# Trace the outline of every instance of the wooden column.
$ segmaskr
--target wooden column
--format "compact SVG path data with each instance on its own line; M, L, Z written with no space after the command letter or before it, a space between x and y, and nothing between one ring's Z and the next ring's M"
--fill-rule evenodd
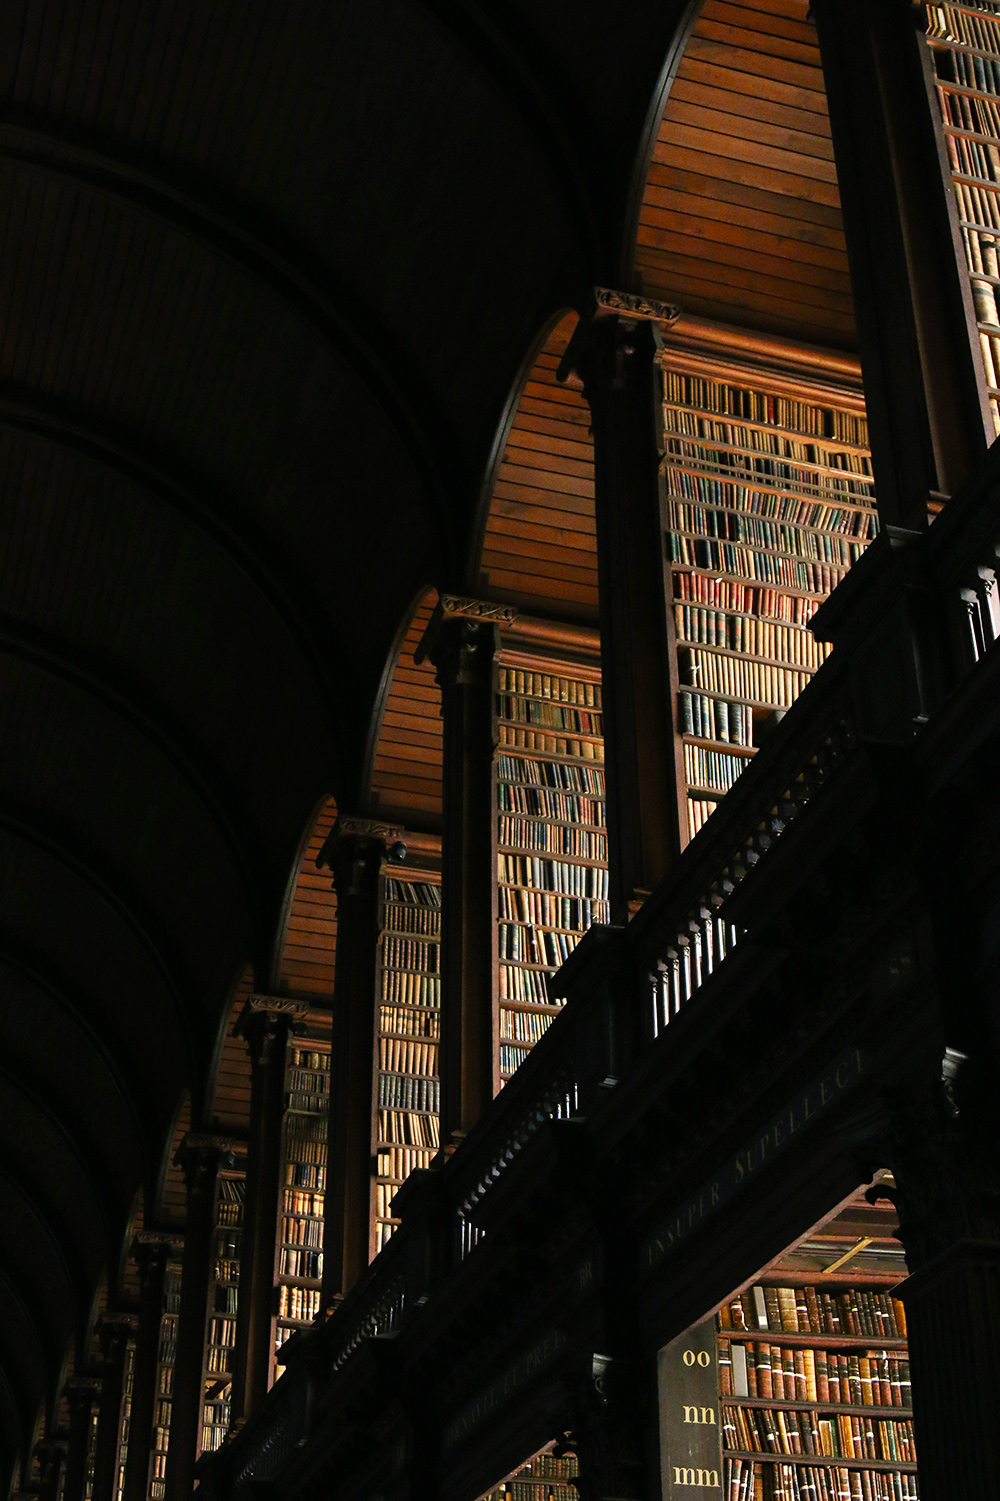
M372 1206L374 1113L379 917L379 876L388 845L400 839L400 828L364 818L341 816L319 858L332 869L337 897L337 943L333 1002L328 1159L325 1202L322 1301L325 1308L350 1289L369 1264L372 1246Z
M171 1420L165 1479L165 1501L189 1501L193 1489L195 1464L199 1451L203 1401L203 1368L206 1322L214 1252L215 1200L218 1171L223 1159L232 1155L232 1143L214 1136L188 1133L177 1152L177 1159L185 1174L187 1198L179 1318L173 1380Z
M268 1390L273 1355L275 1264L280 1198L287 1039L294 1022L306 1015L306 1004L284 998L253 994L249 999L238 1026L247 1043L251 1061L251 1096L246 1189L244 1201L232 1399L232 1419L234 1427L247 1419L263 1400Z
M896 1291L905 1304L921 1501L950 1501L954 1496L1000 1497L1000 1381L997 1377L997 1352L1000 1347L1000 1167L996 1144L1000 1134L1000 1109L996 1058L987 1066L949 1051L945 1056L943 1085L931 1100L913 1102L900 1112L891 1160L897 1188L892 1192L900 1217L899 1233L912 1275Z
M927 501L936 494L949 496L980 462L992 437L992 425L950 175L937 122L928 49L922 35L923 8L907 0L812 0L811 13L818 28L857 319L879 512L884 522L917 529L927 526Z
M496 823L495 807L496 707L496 655L500 644L499 627L515 618L513 608L454 596L443 596L420 649L435 665L442 698L443 737L441 1139L445 1145L468 1132L486 1110L500 1086L494 1038L497 1026L496 974L497 966Z
M66 1392L69 1409L69 1430L63 1491L63 1501L84 1501L87 1473L87 1464L92 1416L100 1385L94 1378L72 1378L67 1384Z
M58 1501L60 1477L66 1454L65 1445L55 1440L48 1440L38 1445L36 1450L40 1465L40 1482L39 1495L40 1501Z
M99 1334L102 1351L101 1382L93 1476L92 1501L113 1501L116 1488L116 1464L118 1453L125 1366L128 1344L135 1330L135 1319L127 1316L108 1316L100 1323Z
M598 288L592 315L578 326L559 373L579 372L593 416L596 520L598 559L611 918L621 922L666 874L686 840L683 764L673 721L676 673L672 613L666 609L669 574L665 545L666 523L662 475L662 380L656 360L660 322L676 317L677 308Z
M140 1232L130 1252L137 1263L140 1281L140 1297L134 1356L128 1444L122 1501L146 1501L157 1397L159 1339L163 1310L167 1268L172 1248L180 1243L170 1237L152 1232Z

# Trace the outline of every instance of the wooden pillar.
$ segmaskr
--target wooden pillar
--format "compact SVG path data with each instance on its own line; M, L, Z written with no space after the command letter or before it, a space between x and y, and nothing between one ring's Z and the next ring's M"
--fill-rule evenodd
M135 1318L123 1316L109 1316L102 1320L99 1331L102 1353L101 1382L93 1476L92 1501L113 1501L116 1489L116 1464L118 1453L125 1366L128 1344L135 1330Z
M514 608L453 596L442 596L420 650L434 662L442 697L443 743L442 928L441 1141L445 1145L468 1132L487 1109L500 1086L494 1041L497 1024L496 977L497 965L496 826L495 806L496 708L496 663L500 626L514 620Z
M666 523L662 475L662 379L655 357L659 342L659 323L677 316L677 308L598 288L594 313L580 324L564 358L560 374L579 373L593 416L596 524L598 559L611 918L620 922L663 879L686 840L683 763L674 724L676 674L672 613L667 610L669 571L665 546Z
M187 1198L178 1331L173 1376L171 1420L165 1479L165 1501L189 1501L194 1485L194 1469L199 1450L203 1402L203 1366L206 1323L214 1253L215 1202L218 1171L223 1159L232 1154L232 1143L211 1135L187 1134L176 1155L185 1175Z
M157 1397L159 1338L163 1311L167 1267L173 1245L180 1244L168 1236L148 1231L138 1234L131 1253L137 1264L140 1281L140 1296L133 1368L129 1433L122 1501L146 1501Z
M981 460L992 437L992 425L950 175L937 122L928 49L922 35L923 8L907 0L812 0L811 13L817 25L830 115L861 353L879 512L884 522L918 530L927 524L927 501L935 495L950 496Z
M232 1397L232 1420L234 1427L247 1419L265 1398L269 1385L273 1354L275 1263L280 1199L287 1040L293 1023L306 1015L306 1004L285 998L252 994L238 1024L249 1050L251 1062L251 1096L246 1188L243 1218Z
M379 919L379 876L388 845L400 839L400 828L364 818L341 816L319 858L332 869L337 897L337 943L333 1002L328 1159L325 1202L322 1301L325 1308L349 1290L365 1270L371 1258L374 1109Z
M591 1367L577 1387L572 1431L567 1434L562 1447L578 1456L579 1479L575 1482L580 1501L649 1501L659 1494L659 1473L655 1437L656 1379L654 1363L594 1354Z
M1000 1382L997 1378L997 1351L1000 1347L1000 1165L996 1145L1000 1132L996 1060L987 1068L948 1050L942 1087L931 1100L914 1102L901 1112L891 1159L896 1186L892 1194L900 1216L899 1232L912 1275L895 1290L905 1305L921 1501L949 1501L956 1496L1000 1496Z
M87 1473L87 1464L93 1411L100 1384L93 1378L72 1378L67 1384L66 1392L69 1409L69 1430L63 1491L63 1501L84 1501Z
M39 1495L40 1501L58 1501L60 1476L66 1455L65 1445L57 1441L51 1440L38 1445L36 1450L38 1454L40 1466L40 1482Z

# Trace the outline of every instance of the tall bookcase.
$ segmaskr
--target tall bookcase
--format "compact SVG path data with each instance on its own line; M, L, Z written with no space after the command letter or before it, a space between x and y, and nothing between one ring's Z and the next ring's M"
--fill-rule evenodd
M391 1215L392 1196L413 1169L428 1166L440 1143L440 1079L439 1075L441 894L439 873L433 870L387 866L381 877L379 981L376 1074L375 1131L376 1165L372 1251L380 1251L398 1222Z
M866 421L860 391L818 368L813 354L807 372L795 374L796 349L772 350L772 368L757 360L751 370L734 346L731 358L697 356L668 344L663 353L665 494L670 613L677 653L677 729L682 739L689 831L693 837L745 767L769 721L786 711L828 653L805 629L812 614L875 536L877 525Z
M1000 5L994 0L978 0L973 4L928 4L928 42L932 53L943 124L975 308L981 352L996 433L1000 435L1000 315L997 298L1000 281L998 250L1000 229Z
M608 920L608 893L603 730L600 673L596 666L525 657L508 650L499 657L497 684L498 748L496 786L497 819L499 1080L506 1082L558 1012L562 1000L550 993L548 978L564 962L592 922Z
M217 1177L213 1277L210 1289L203 1372L204 1402L202 1412L201 1451L212 1451L220 1447L229 1429L231 1418L231 1384L236 1333L240 1247L245 1189L245 1166L222 1167Z
M135 1355L135 1342L130 1339L126 1349L123 1376L123 1387L115 1470L115 1501L120 1501L124 1487L125 1470L127 1461L132 1401Z
M179 1265L169 1264L166 1272L163 1313L161 1317L158 1345L157 1391L148 1490L150 1501L163 1501L165 1493L166 1461L171 1420L173 1375L177 1342L177 1329L180 1307L181 1269Z
M308 1325L320 1311L320 1290L323 1267L323 1226L328 1148L328 1123L330 1084L330 1045L328 1039L312 1035L292 1040L288 1045L286 1069L286 1106L283 1141L283 1181L277 1264L277 1311L275 1335L276 1364L281 1365L281 1347L295 1331Z

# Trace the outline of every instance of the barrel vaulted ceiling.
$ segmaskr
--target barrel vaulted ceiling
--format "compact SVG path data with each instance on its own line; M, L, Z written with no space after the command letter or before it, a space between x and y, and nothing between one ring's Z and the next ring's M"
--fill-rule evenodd
M742 166L727 190L727 148L716 139L703 163L674 161L651 106L686 9L680 0L287 0L11 0L0 8L0 1155L0 1467L26 1453L40 1402L54 1403L68 1345L77 1340L77 1370L96 1287L117 1267L137 1188L145 1190L144 1225L155 1223L157 1184L180 1110L196 1129L223 1111L208 1076L234 996L323 970L305 941L310 893L288 884L322 806L436 817L435 731L408 736L407 687L424 690L402 656L387 689L386 662L428 589L464 589L483 522L481 495L510 391L541 360L499 472L508 511L536 503L516 463L563 414L540 339L557 313L584 308L589 287L631 280L630 196L649 289L668 291L693 249L665 242L698 173L720 182L719 203L753 196ZM811 135L788 146L819 164L789 177L788 229L768 219L756 228L779 236L801 328L850 339L841 281L827 297L786 241L839 255L825 128L810 55L798 84ZM804 0L715 1L710 60L684 79L682 116L707 89L737 9L766 16L743 27L767 56L751 80L781 68L783 27L793 50L808 51ZM765 82L743 113L729 90L724 135L752 137L771 103L795 103ZM513 577L525 548L504 551L502 506L491 512L484 576ZM714 317L753 318L746 287L727 305L716 274L689 291ZM638 209L655 144L660 198ZM549 610L556 567L527 603ZM718 246L723 210L695 231ZM591 545L587 518L570 527L578 551ZM741 214L741 257L755 230Z
M615 246L634 158L680 6L632 1L325 0L14 0L0 8L0 1149L0 1459L7 1470L29 1442L40 1400L52 1402L70 1338L81 1337L99 1279L117 1263L137 1186L151 1199L184 1089L195 1126L208 1118L208 1073L223 1016L248 962L261 989L271 983L290 872L321 799L360 802L369 726L387 656L411 602L427 587L461 587L483 474L505 399L531 341L557 306L578 304L594 280L616 280Z

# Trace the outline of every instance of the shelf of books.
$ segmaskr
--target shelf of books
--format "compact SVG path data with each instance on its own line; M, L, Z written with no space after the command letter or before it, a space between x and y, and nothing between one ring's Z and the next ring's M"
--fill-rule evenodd
M591 923L608 921L608 891L602 703L599 668L563 664L520 666L510 653L502 655L498 673L497 835L498 839L499 1077L505 1083L559 1011L560 999L549 994L548 979L571 953Z
M927 4L927 40L931 49L943 125L962 232L978 328L979 341L996 433L1000 435L1000 334L998 240L1000 233L1000 7L996 0L978 0L974 5Z
M201 1451L218 1450L227 1435L231 1418L231 1383L236 1333L240 1246L245 1190L245 1169L234 1167L222 1169L217 1178L214 1267L210 1293L203 1375L205 1395L202 1413Z
M158 1347L157 1391L153 1430L148 1492L150 1501L163 1501L165 1494L166 1462L171 1418L173 1370L176 1356L177 1330L180 1308L181 1268L177 1265L168 1265L165 1279L164 1306L160 1324Z
M838 1290L756 1285L720 1310L718 1336L725 1495L751 1501L778 1495L791 1501L839 1501L840 1497L882 1501L916 1501L916 1465L903 1304L883 1290L854 1287Z
M578 1501L579 1492L575 1482L579 1474L578 1463L575 1455L557 1456L553 1451L555 1444L550 1445L520 1466L500 1483L482 1496L479 1501Z
M859 391L830 383L744 369L736 362L693 360L669 346L663 351L665 496L670 600L678 654L677 729L682 738L690 835L694 836L751 758L767 724L788 709L830 650L807 631L808 620L875 536L877 527L867 427ZM793 347L785 364L794 364Z
M440 1089L439 1073L441 892L439 873L429 870L404 870L395 866L382 879L376 1130L376 1167L373 1251L380 1251L398 1222L391 1215L392 1198L411 1170L428 1166L439 1145Z
M328 1121L331 1071L329 1039L315 1036L293 1039L287 1049L283 1179L277 1274L278 1287L275 1338L276 1364L281 1365L281 1347L296 1331L310 1324L320 1311L320 1288L323 1266L323 1231L328 1143Z

